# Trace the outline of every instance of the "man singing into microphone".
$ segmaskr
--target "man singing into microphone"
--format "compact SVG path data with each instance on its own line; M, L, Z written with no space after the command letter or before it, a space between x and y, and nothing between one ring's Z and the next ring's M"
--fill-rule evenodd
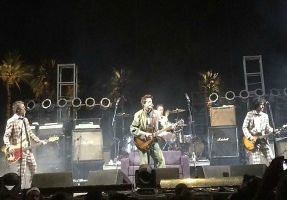
M152 132L157 131L158 129L158 122L159 118L157 114L154 110L153 107L152 99L153 97L149 94L145 94L141 99L141 105L144 108L135 113L133 121L130 127L131 135L132 133L134 137L139 137L143 139L147 138L151 139L153 136ZM149 150L150 154L154 161L155 168L164 168L165 166L165 160L162 151L159 146L157 137L155 137L153 142ZM148 151L143 150L139 150L140 160L140 164L149 164L148 161Z
M6 153L11 154L15 152L15 148L30 146L31 138L34 142L39 143L46 144L46 142L39 139L32 131L29 124L28 120L25 116L26 108L25 110L24 102L20 101L13 103L12 109L14 114L7 122L6 128L3 139L6 146ZM21 170L21 179L22 181L21 184L23 188L23 182L26 166L27 164L31 175L30 180L30 184L32 179L32 178L36 171L36 162L33 154L31 150L28 150L24 152L26 156L19 159L17 164L18 168L17 172L20 176L20 168ZM14 146L17 145L17 147Z

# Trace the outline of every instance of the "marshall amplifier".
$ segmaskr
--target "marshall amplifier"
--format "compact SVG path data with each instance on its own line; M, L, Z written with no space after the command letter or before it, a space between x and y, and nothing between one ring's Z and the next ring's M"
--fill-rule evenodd
M208 137L209 157L212 158L233 157L239 157L238 139L237 128L236 126L221 126L219 127L209 127L208 130Z

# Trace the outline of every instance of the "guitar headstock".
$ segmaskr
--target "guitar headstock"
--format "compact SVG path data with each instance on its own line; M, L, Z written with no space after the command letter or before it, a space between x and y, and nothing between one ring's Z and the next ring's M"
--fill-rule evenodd
M59 139L59 137L55 136L50 136L52 137L48 137L50 138L46 141L51 142L58 141Z

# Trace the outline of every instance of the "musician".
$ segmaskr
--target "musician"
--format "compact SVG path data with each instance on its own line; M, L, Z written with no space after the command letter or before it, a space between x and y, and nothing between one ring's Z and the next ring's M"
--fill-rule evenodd
M164 111L164 107L163 104L158 104L156 107L157 114L159 118L160 125L163 127L169 126L170 124L168 120L168 117L164 115L163 116Z
M132 123L130 127L131 134L135 137L139 137L143 139L147 138L151 139L153 137L152 133L148 132L148 130L153 129L158 130L158 123L159 117L157 113L153 108L152 95L148 94L145 94L141 99L141 104L143 108L134 114L134 118ZM155 168L164 168L165 166L165 160L161 149L158 143L158 138L154 137L154 143L152 143L149 152L154 161ZM145 151L139 150L140 160L140 164L149 164L148 161L149 160L148 156L148 151Z
M253 102L253 106L254 108L253 110L248 112L244 120L242 128L245 137L254 143L256 142L255 135L260 133L260 134L264 135L273 132L273 128L269 125L269 118L267 114L263 112L265 105L265 100L261 98L255 98ZM271 162L274 157L273 153L269 145L268 139L264 140L260 144L260 148L256 148L252 151L247 151L247 155L249 162L249 164L267 164ZM262 156L262 154L265 161L264 163L260 158L262 157Z
M7 122L6 128L3 139L6 146L6 152L10 153L14 153L15 151L12 145L19 145L18 149L20 146L21 148L21 144L28 142L28 146L32 139L35 143L39 143L46 144L46 141L41 140L33 133L31 129L27 118L25 118L26 109L24 105L24 102L20 101L15 101L17 102L13 103L12 109L14 114ZM19 159L17 164L18 170L17 172L19 176L20 174L20 168L21 170L21 175L22 185L23 187L23 182L26 166L27 164L31 175L30 181L31 183L32 178L36 171L36 162L33 154L31 150L26 150L28 151L22 152L27 154L27 156Z

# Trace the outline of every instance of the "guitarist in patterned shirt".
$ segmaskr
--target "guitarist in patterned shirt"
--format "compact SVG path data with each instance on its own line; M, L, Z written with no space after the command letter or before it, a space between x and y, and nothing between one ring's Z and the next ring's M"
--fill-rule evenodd
M47 142L39 139L32 131L31 129L27 118L25 118L26 109L23 101L15 101L17 102L13 103L12 109L14 114L7 122L6 128L3 139L6 146L6 152L9 154L13 154L15 151L13 147L13 145L19 145L25 143L23 142L29 143L32 139L35 143L39 143L46 144ZM18 168L18 172L16 172L20 175L21 173L21 184L23 188L23 182L26 166L27 164L31 175L30 182L31 183L32 178L36 171L36 162L33 154L31 150L28 150L25 152L26 156L19 159L17 163ZM21 168L21 172L20 174L20 170Z
M262 139L262 141L256 141L258 137L255 136L268 134L273 133L273 129L269 124L269 118L267 114L263 112L265 105L266 101L262 98L255 98L253 101L253 105L254 109L253 110L248 112L244 120L242 128L245 138L246 138L254 143L258 144L255 149L251 151L247 151L247 156L248 164L270 164L274 156L267 139ZM266 159L264 160L268 162L262 162L261 158Z
M130 127L131 134L135 137L145 138L152 139L153 135L151 131L147 131L151 128L154 128L156 132L158 129L158 122L159 118L157 113L153 108L152 95L146 94L141 99L141 104L143 108L134 114L134 118L132 123ZM140 164L149 164L148 162L149 160L148 155L150 152L150 156L154 159L155 168L164 168L165 166L165 160L161 149L158 143L158 139L156 136L153 140L153 142L150 147L149 150L141 150L139 149L140 160Z

